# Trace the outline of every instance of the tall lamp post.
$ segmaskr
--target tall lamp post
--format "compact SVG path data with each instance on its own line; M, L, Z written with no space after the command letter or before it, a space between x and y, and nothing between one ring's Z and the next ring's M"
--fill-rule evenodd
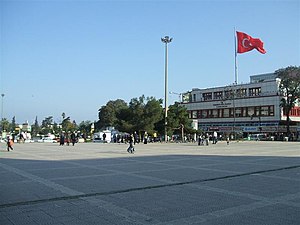
M163 37L165 38L161 38L161 40L165 45L165 127L164 125L165 131L165 141L166 143L168 138L167 133L167 116L168 106L167 102L168 90L168 42L169 44L172 40L173 39L168 36Z
M1 134L2 136L3 128L3 101L5 94L2 93L1 96L1 101L2 99L1 104L1 121L0 128Z

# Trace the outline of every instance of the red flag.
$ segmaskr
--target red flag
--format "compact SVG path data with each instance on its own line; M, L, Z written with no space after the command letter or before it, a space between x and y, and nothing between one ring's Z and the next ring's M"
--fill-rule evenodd
M254 49L254 48L260 52L260 53L265 54L266 52L263 46L263 42L260 39L256 38L252 38L251 36L244 33L240 32L237 31L237 53L242 53L250 51Z

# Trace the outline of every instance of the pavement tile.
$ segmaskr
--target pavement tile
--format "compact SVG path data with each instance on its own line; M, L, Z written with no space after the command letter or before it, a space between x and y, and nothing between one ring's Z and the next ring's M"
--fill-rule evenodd
M299 193L300 181L287 180L283 180L275 178L262 176L258 175L251 175L239 177L234 177L226 179L206 182L202 183L204 184L213 187L219 188L227 190L250 194L264 197L273 198L286 195L291 194Z
M100 176L96 178L83 178L63 180L57 180L56 183L65 186L74 190L80 191L86 193L96 193L107 192L118 191L135 188L139 188L147 186L159 185L163 182L155 181L149 179L143 178L139 178L132 176L124 174L116 174L109 176Z
M181 168L159 171L141 172L137 172L134 174L140 174L146 176L163 179L175 182L187 182L197 180L201 180L210 179L218 177L222 177L237 174L233 172L223 171L216 171L203 169L189 168L185 168L179 167Z
M168 187L157 189L137 191L130 193L99 197L99 198L112 203L122 208L126 208L128 210L132 210L163 222L170 220L179 219L183 217L188 217L211 212L218 210L250 203L255 201L250 199L241 197L229 196L225 194L212 192L203 190L201 192L196 188L191 187L184 185L173 187Z

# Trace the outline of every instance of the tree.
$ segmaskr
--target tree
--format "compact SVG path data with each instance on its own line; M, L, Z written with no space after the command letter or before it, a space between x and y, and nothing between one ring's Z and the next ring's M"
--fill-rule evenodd
M125 132L130 132L134 130L132 123L132 114L131 110L127 107L128 108L123 108L119 110L116 114L116 119L117 117L115 128L120 131Z
M184 131L186 133L192 133L196 132L192 129L191 125L191 121L188 117L188 113L185 107L182 106L177 102L174 103L176 104L169 106L167 121L168 121L168 125L167 129L168 135L177 134L181 134L179 135L183 136L182 132Z
M132 132L136 131L140 132L147 131L147 133L152 134L155 132L155 124L159 121L161 120L163 110L161 105L162 103L162 99L157 100L153 97L149 97L145 98L144 94L140 97L131 99L130 103L129 104L129 108L131 116L129 117L132 125L132 129L129 131Z
M282 107L283 111L286 116L287 131L287 135L291 134L290 133L290 113L291 109L295 106L295 104L300 97L300 67L293 66L289 66L289 67L281 69L275 71L275 74L281 79L279 87L280 94L282 95L280 106Z
M144 108L143 118L144 126L144 130L151 134L155 132L155 124L159 122L163 117L163 112L162 103L163 103L162 99L158 99L157 101L154 97L149 97L151 98L147 98L147 102Z
M12 121L10 125L10 131L14 132L16 127L16 123L15 116L12 118Z
M46 117L42 122L41 129L41 133L44 134L52 133L53 131L53 116L48 116L50 117Z
M2 131L9 131L10 124L8 120L5 118L3 118L1 122L1 125Z
M32 127L32 136L38 136L36 135L40 132L40 128L38 122L37 116L36 115L35 121Z
M65 117L62 122L61 124L62 128L63 131L68 132L72 132L76 130L77 126L75 120L74 122L74 119L72 123L70 117Z
M105 128L103 127L115 126L118 124L117 121L118 120L116 116L119 112L125 108L129 108L128 107L127 103L124 100L118 99L114 101L110 100L106 105L101 107L98 111L99 111L98 115L99 119L97 123L95 124L95 128L99 130L100 129Z
M80 132L85 136L83 137L87 137L91 132L91 128L92 122L90 121L83 121L79 124L78 128Z

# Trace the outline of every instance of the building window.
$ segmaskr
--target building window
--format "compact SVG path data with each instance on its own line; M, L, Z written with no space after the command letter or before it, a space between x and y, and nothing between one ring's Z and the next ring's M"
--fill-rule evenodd
M242 117L247 117L247 107L243 107L245 108L242 108Z
M254 107L255 110L254 113L255 116L261 116L260 107L261 109L260 105L259 107Z
M235 108L235 116L238 117L242 117L242 108Z
M226 99L233 99L234 93L233 95L233 90L227 90L224 92L225 98Z
M230 109L229 110L230 115L229 116L233 118L234 116L234 109L232 108Z
M274 116L274 106L269 106L269 116Z
M192 119L196 119L198 115L197 112L198 111L192 111Z
M218 118L218 109L213 109L212 112L212 117L214 118Z
M259 96L261 93L261 87L256 87L258 88L249 88L249 96Z
M229 109L223 109L223 116L224 118L228 118L229 116Z
M208 117L207 110L202 110L202 118L207 118Z
M248 108L247 112L248 110L247 114L249 114L246 116L251 117L255 116L255 114L254 107L248 107Z
M209 93L204 93L202 94L203 98L204 101L211 100L212 100L212 92L207 92Z
M198 117L196 118L202 118L202 110L198 110Z
M246 97L247 95L247 89L243 88L239 89L237 89L236 92L236 96L239 98Z
M193 102L197 101L196 100L196 94L193 94Z
M220 109L218 111L218 117L221 118L223 117L223 113L222 115L223 111L224 110Z
M262 106L260 110L260 115L263 116L269 116L269 106Z
M221 91L217 92L214 92L214 99L217 100L224 98L223 97L223 92Z

